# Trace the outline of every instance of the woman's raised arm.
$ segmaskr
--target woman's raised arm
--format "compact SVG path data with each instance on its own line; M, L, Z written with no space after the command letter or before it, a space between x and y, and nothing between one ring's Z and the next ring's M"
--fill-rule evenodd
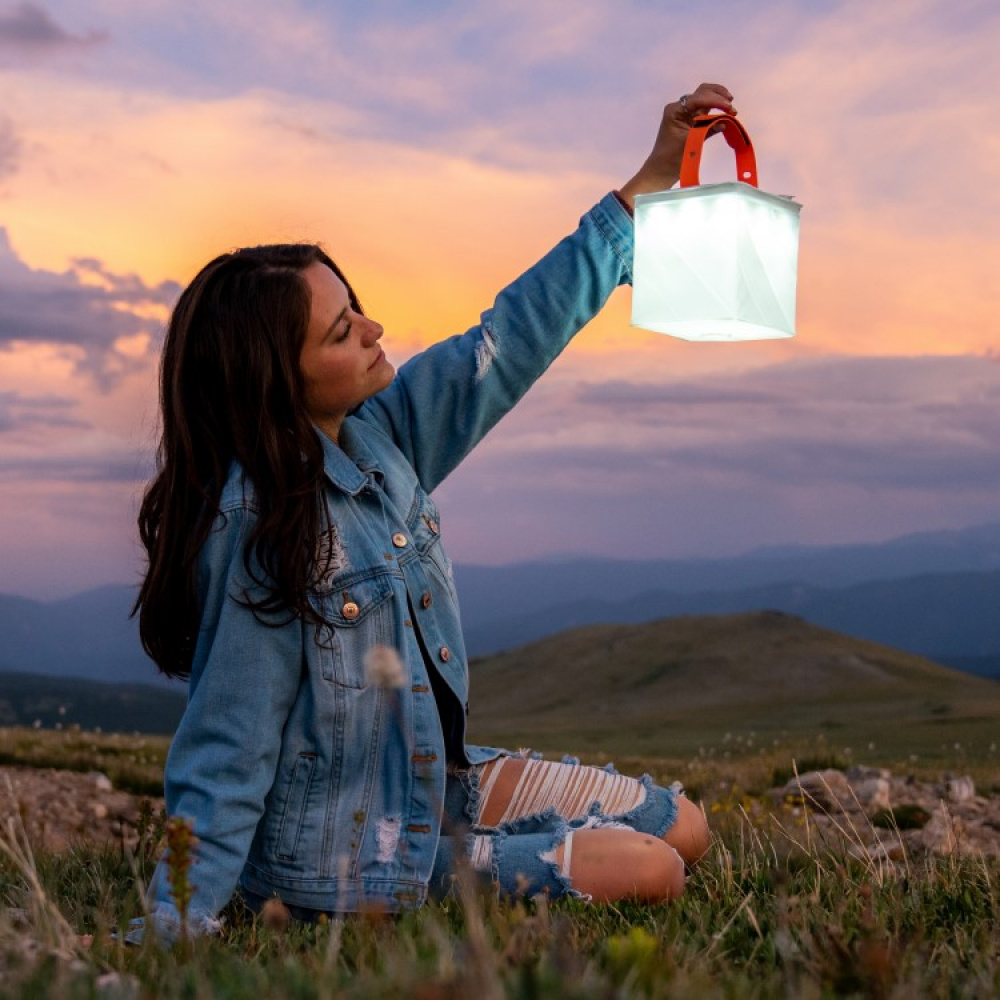
M402 366L391 386L365 402L356 417L387 429L413 466L425 490L432 491L539 378L578 331L599 312L616 286L632 282L633 229L630 214L635 194L669 188L678 179L685 140L694 116L714 109L732 112L730 91L718 84L702 84L691 94L665 107L651 154L620 191L608 195L582 217L578 228L499 294L492 307L483 313L479 324L463 334L435 344Z

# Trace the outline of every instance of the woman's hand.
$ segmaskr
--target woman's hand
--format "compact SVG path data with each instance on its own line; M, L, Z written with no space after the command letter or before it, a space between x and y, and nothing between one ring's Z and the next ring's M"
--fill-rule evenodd
M737 113L732 105L732 94L725 86L703 82L695 91L679 100L666 105L652 151L638 172L617 193L633 209L635 194L667 190L678 181L687 134L695 117L717 109L729 114Z

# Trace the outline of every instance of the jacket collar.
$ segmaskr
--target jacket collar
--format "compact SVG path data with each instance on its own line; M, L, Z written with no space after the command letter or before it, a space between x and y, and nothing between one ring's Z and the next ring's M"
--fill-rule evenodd
M340 444L336 444L322 431L316 428L322 445L324 457L324 472L331 483L350 495L356 495L366 486L369 472L378 480L380 485L384 482L384 473L376 456L359 431L359 421L349 417L341 425Z

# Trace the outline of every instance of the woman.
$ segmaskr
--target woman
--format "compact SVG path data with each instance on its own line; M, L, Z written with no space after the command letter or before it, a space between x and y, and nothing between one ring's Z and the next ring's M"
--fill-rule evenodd
M502 293L477 327L417 355L396 374L380 345L383 328L365 314L345 275L319 247L292 245L237 250L208 263L182 295L170 321L162 359L160 468L145 497L138 522L149 565L137 603L143 646L166 675L190 678L188 705L170 749L165 776L168 813L191 818L198 841L188 925L195 932L210 930L238 884L252 906L278 895L296 915L413 907L443 886L462 857L505 890L660 901L682 892L685 868L707 850L708 833L701 811L677 792L606 771L465 744L468 672L449 560L440 545L440 516L429 494L513 405L618 286L631 280L633 196L675 184L692 115L715 109L733 112L729 90L705 83L666 108L652 152L635 177L584 215L579 228ZM150 890L154 926L170 939L180 925L161 859Z

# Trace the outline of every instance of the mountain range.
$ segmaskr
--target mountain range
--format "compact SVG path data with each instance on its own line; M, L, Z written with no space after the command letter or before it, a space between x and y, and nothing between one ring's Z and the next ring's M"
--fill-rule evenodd
M490 567L457 565L455 571L470 655L477 656L508 650L569 628L602 623L632 624L679 615L728 614L765 609L779 610L848 635L883 643L973 673L1000 678L1000 527L999 523L961 530L910 535L879 544L765 549L729 559L634 561L587 557ZM57 601L43 602L12 595L0 595L0 671L17 671L130 683L156 683L183 690L183 685L160 678L139 647L135 621L128 618L135 591L127 585L109 585Z

